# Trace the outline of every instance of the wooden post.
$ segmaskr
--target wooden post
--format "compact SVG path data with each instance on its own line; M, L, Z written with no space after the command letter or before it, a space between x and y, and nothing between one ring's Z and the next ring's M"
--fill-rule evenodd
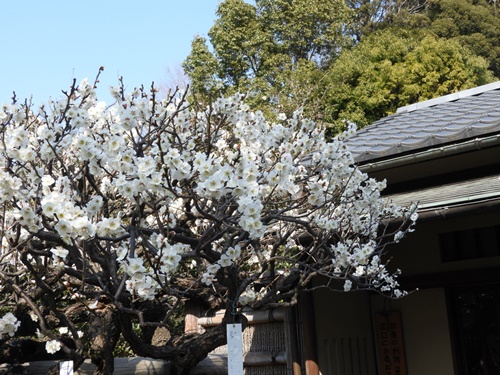
M304 292L300 294L299 307L303 332L305 369L306 375L320 375L319 369L317 352L316 333L314 303L311 292Z
M299 349L299 345L300 341L298 337L298 331L297 316L298 312L296 307L288 308L285 320L289 355L288 361L288 365L291 370L291 375L302 375L302 369L300 353Z
M199 332L198 321L199 315L200 317L201 309L199 303L190 300L185 302L185 328L184 333L195 332Z

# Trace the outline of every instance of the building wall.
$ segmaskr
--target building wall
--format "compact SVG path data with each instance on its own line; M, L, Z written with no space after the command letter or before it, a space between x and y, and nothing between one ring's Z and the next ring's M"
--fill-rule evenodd
M500 214L496 213L480 214L457 218L451 218L437 221L417 222L415 232L411 233L405 238L395 247L391 250L394 259L391 263L394 268L400 268L402 271L402 276L441 272L454 271L468 269L474 269L487 267L500 266L500 257L490 257L452 262L442 262L440 252L439 235L442 233L496 225L500 224Z
M322 375L330 375L377 374L376 351L374 343L372 318L375 313L392 310L400 312L402 323L405 352L408 374L415 375L427 375L432 374L453 375L454 371L444 291L440 288L419 291L399 300L389 300L379 295L364 292L348 293L338 293L323 291L315 292L315 304L319 366Z
M401 316L407 369L407 373L413 375L427 375L431 374L454 375L454 370L445 297L444 289L438 288L418 291L398 300L389 300L379 295L372 295L371 300L373 313L391 310L398 311Z
M375 375L375 355L373 341L370 305L370 297L366 292L352 293L340 293L323 290L317 290L314 295L314 300L318 354L321 374L326 375Z
M389 300L379 295L366 293L336 293L323 290L314 293L317 340L320 370L323 375L377 374L376 367L376 358L372 319L375 313L390 310L398 311L401 315L408 375L427 375L432 374L455 375L445 287L437 287L414 291L410 295L398 300ZM465 276L468 269L477 269L500 266L500 257L491 257L464 261L442 262L440 252L439 233L500 224L500 215L493 213L444 220L424 222L417 225L416 231L391 251L394 258L389 267L401 268L403 277L407 275L413 276L433 274L463 270Z

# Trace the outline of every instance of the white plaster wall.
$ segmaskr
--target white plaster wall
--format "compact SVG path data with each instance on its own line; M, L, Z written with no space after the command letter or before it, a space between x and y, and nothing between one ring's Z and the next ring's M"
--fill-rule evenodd
M444 289L440 288L417 291L401 299L389 301L380 296L372 295L372 307L374 313L383 311L389 308L400 312L402 321L408 375L454 375L454 368L451 350L449 327Z

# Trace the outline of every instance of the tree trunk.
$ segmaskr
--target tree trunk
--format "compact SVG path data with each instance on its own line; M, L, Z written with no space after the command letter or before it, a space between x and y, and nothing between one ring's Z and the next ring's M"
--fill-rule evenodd
M146 343L132 331L130 317L126 314L122 314L120 318L122 326L122 333L125 339L130 345L136 355L169 361L170 375L188 375L195 366L208 355L209 352L226 343L226 331L225 320L222 325L208 328L204 333L186 333L169 345L161 346L156 346ZM237 318L245 319L239 316ZM230 313L225 314L230 316Z
M226 344L226 329L224 325L210 328L202 334L196 333L182 335L178 341L174 343L175 347L183 348L177 352L175 357L171 359L171 365L170 367L171 375L188 375L195 366L202 360L206 358L207 354L219 346Z
M182 348L182 350L178 351L176 356L171 359L171 375L189 375L192 369L212 351L218 347L227 343L226 328L227 321L234 319L234 322L241 323L244 330L248 323L248 319L243 315L237 315L233 317L231 313L232 309L226 309L224 317L219 325L206 328L205 332L199 333L185 334L173 343L176 348Z
M116 307L111 304L99 303L98 307L91 316L90 327L90 349L89 353L92 361L96 366L95 375L105 375L112 374L114 370L114 361L113 352L120 334L120 329L119 316Z

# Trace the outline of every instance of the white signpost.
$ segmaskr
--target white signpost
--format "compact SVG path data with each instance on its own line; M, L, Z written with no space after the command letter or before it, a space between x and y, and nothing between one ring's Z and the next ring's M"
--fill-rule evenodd
M59 363L59 375L73 375L73 361L65 361Z
M227 336L228 358L228 375L243 375L243 359L242 336L242 328L241 324L237 323L227 324Z

